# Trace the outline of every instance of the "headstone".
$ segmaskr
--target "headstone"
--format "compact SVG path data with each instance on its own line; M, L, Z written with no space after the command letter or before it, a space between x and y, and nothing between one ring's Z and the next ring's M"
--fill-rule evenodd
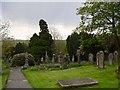
M48 58L47 51L45 53L45 62L47 63L48 62Z
M55 61L55 54L53 54L52 59L52 63L56 62Z
M46 68L44 64L40 64L39 69L41 70L45 70Z
M41 61L43 64L43 58L42 56Z
M96 57L97 67L98 65L98 60L99 52L97 52Z
M72 57L72 62L74 62L74 54Z
M114 51L114 63L117 62L118 62L118 51Z
M99 51L97 58L98 60L98 68L103 69L104 67L104 52L103 51Z
M91 62L93 65L93 57L94 57L92 53L91 52L88 56L89 62Z
M62 56L58 55L58 63L62 62L61 61L61 58L60 57Z
M67 55L64 55L61 63L62 69L67 69L68 67L69 60Z
M113 65L113 53L110 53L108 56L109 61L109 65Z
M77 61L80 66L80 56L81 52L80 54L80 48L78 48L76 53L77 57Z

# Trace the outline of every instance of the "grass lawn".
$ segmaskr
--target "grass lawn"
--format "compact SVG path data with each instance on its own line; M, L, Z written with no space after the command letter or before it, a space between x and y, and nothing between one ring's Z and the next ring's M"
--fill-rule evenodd
M118 86L118 81L117 77L116 68L117 66L116 65L112 66L106 65L106 68L102 70L98 69L97 66L86 64L88 65L83 65L79 67L76 67L63 70L55 70L51 71L47 70L43 71L32 71L29 69L21 71L25 74L25 75L28 80L34 89L35 88L62 88L57 84L57 80L66 79L80 78L89 77L93 79L98 81L98 84L96 85L89 86L86 88L117 88ZM83 86L82 88L84 88Z

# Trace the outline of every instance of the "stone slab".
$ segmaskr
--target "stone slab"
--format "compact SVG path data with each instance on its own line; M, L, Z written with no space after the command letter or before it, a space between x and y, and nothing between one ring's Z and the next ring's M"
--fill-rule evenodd
M98 82L90 78L75 78L77 79L64 80L58 80L58 82L60 85L61 86L64 88L69 87L82 86L91 85L99 83Z

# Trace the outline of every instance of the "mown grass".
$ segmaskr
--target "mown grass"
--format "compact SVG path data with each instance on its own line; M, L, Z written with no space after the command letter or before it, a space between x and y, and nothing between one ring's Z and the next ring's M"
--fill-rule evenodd
M65 79L64 80L68 79L79 78L81 78L88 77L98 81L98 84L97 85L87 86L88 89L89 88L116 88L118 87L118 83L117 72L116 73L117 66L115 65L112 66L106 65L106 68L102 70L97 68L97 66L93 65L86 64L88 65L83 65L79 67L75 67L63 70L55 70L51 71L47 70L43 71L31 71L30 69L26 70L23 70L23 72L28 80L34 89L35 88L62 88L58 85L57 80ZM76 89L78 89L81 88L80 86L79 88ZM84 88L86 88L87 87L81 87ZM75 89L74 87L73 89Z

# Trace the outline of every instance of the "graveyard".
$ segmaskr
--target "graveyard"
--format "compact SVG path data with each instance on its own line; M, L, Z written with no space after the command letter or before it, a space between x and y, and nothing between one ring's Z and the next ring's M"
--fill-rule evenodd
M37 88L63 88L58 84L57 80L67 80L77 78L85 78L85 77L94 79L94 80L98 81L98 84L93 85L89 86L89 85L87 86L77 87L78 89L83 88L83 89L86 88L117 88L118 86L118 80L115 70L116 72L116 69L117 65L113 66L110 66L107 61L105 67L105 69L103 70L98 69L96 65L87 64L84 62L83 61L82 66L78 67L73 67L68 69L62 70L48 70L42 71L44 70L38 70L32 71L31 69L25 70L22 71L32 86L32 87ZM76 88L72 88L73 90Z
M23 13L23 8L21 11L16 9L21 9L22 5L29 6L30 9L32 5L32 10L35 11L34 5L40 7L41 7L42 3L30 3L32 4L26 3L18 3L13 3L13 6L17 11L15 12L19 17L24 18L18 15L20 15L26 13L26 16L32 15L35 17L23 17L25 18L28 24L24 24L24 19L20 26L19 22L16 27L14 23L13 23L12 27L17 28L14 30L19 31L20 29L20 33L17 32L12 34L18 34L22 39L18 39L13 36L10 36L9 30L11 26L9 22L3 22L0 20L0 51L0 89L28 89L32 90L47 89L69 89L67 90L94 89L96 90L101 89L114 89L116 90L120 88L120 15L120 9L119 7L120 3L114 2L87 2L83 3L79 2L80 7L73 6L73 3L56 3L56 5L63 5L63 7L57 9L59 10L53 10L57 7L50 3L54 7L45 8L39 11L41 12L47 10L56 13L57 19L45 14L45 16L49 18L41 17L39 15L37 11L32 14L29 9L24 8L26 11ZM73 14L80 16L79 21L76 17L76 26L74 20L70 21L72 17L67 20L68 16L74 15ZM65 4L71 7L76 9L75 10L69 9L71 11L70 15L66 12L69 8L62 8L67 6ZM62 23L66 22L65 25L61 23L57 25L57 21L53 20L60 20L59 19L64 21ZM26 19L31 20L35 18L37 19L30 22ZM65 11L62 13L57 13L57 11ZM3 5L8 6L6 5L10 3L4 3ZM55 22L51 24L50 20ZM64 19L60 19L60 17L64 17ZM36 28L38 31L34 32ZM45 3L43 4L50 6ZM11 4L7 7L12 6ZM21 13L17 12L18 11L22 12Z

